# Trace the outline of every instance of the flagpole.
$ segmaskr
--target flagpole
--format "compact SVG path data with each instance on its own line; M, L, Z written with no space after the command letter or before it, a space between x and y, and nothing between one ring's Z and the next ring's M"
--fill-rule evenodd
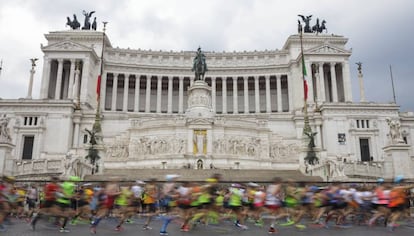
M100 89L101 83L101 79L103 72L104 56L105 42L105 38L106 24L109 22L103 22L102 21L103 25L102 44L100 68L100 71L98 76L97 87L97 106L95 118L95 122L93 126L93 130L96 132L100 132L102 131L101 126L101 122L100 105L100 93L101 87Z
M391 64L390 66L389 64L390 72L391 80L392 84L393 98L394 103L396 104L396 99L395 90L393 77Z
M306 85L307 87L306 80L304 70L306 69L304 61L303 38L303 32L301 23L298 20L298 28L300 40L302 65L302 77L304 88L304 123L303 134L310 133L312 132L311 128L309 124L308 110L307 107L307 90Z

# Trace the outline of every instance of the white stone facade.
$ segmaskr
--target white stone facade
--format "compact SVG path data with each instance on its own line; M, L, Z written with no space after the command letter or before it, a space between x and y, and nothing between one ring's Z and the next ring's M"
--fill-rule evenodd
M76 157L85 157L88 144L88 137L85 129L91 129L94 122L97 105L96 84L100 72L102 45L105 43L100 101L102 133L100 173L107 169L149 168L164 169L198 168L250 169L305 170L304 159L306 147L302 135L304 124L304 102L299 35L290 36L281 50L245 52L205 52L208 66L205 85L198 84L191 69L195 52L173 52L114 48L107 37L100 32L83 30L54 31L45 35L49 43L41 48L44 54L40 99L0 100L0 114L10 118L11 144L15 146L8 159L15 175L20 175L39 172L24 171L18 166L40 160L44 163L48 160L60 161L55 168L58 173L63 167L69 153ZM303 38L305 64L309 77L308 115L312 130L317 133L315 143L320 165L311 169L313 175L329 175L332 171L326 169L328 161L341 159L345 166L341 165L348 175L375 177L386 171L383 167L385 156L383 148L389 144L387 118L395 119L400 122L401 136L408 145L408 157L413 159L414 113L400 113L397 104L355 103L352 98L349 58L352 52L346 48L347 39L342 36L322 34L305 34ZM375 165L375 174L363 172L354 173L358 168L350 166L350 162L354 166L361 162L365 165ZM23 153L25 142L32 143L31 155ZM191 95L197 85L204 86L195 96Z

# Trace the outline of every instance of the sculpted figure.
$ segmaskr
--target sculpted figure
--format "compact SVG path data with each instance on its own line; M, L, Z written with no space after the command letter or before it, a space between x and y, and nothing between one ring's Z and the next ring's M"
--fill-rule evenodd
M4 141L9 142L11 141L11 137L9 131L8 124L10 120L11 119L5 116L7 115L2 115L4 116L0 117L0 141Z
M401 135L401 130L400 132L401 125L399 121L397 120L393 120L390 118L386 118L386 121L388 125L390 130L388 135L390 139L391 143L402 143L404 142Z
M312 33L312 30L310 26L310 22L312 17L312 15L306 16L306 17L302 15L297 15L302 18L302 19L305 24L304 31L306 33Z
M196 56L193 61L193 66L192 71L196 72L195 73L195 80L204 80L204 75L207 70L206 58L204 53L202 52L200 46L197 51Z
M92 24L92 29L96 31L97 27L96 17L94 17L94 20Z
M82 28L82 30L90 30L91 28L90 18L95 11L92 11L89 13L85 11L83 11L83 15L85 16L84 25Z

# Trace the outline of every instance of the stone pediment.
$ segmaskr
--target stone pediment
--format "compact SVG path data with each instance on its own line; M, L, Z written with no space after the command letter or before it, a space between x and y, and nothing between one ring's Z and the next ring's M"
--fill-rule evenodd
M351 51L343 49L330 45L325 44L325 45L320 46L308 49L304 52L307 54L338 54L347 55L351 55Z
M214 120L211 118L187 118L187 124L196 125L210 125L214 123Z
M57 43L45 46L42 46L42 50L45 51L78 51L76 52L83 51L91 51L92 49L92 48L70 41L62 41L64 42L59 42Z

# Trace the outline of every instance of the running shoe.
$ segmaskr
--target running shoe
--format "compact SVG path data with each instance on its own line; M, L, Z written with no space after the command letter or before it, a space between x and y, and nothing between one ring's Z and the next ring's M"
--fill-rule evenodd
M291 220L289 220L286 222L279 225L284 226L290 226L294 224L295 224L295 222Z
M66 233L71 232L67 229L62 227L63 228L60 228L59 232L64 233Z
M273 234L278 232L277 231L274 227L270 227L268 231L269 234Z
M258 220L256 221L255 222L255 226L262 227L263 227L264 223L263 220Z
M117 226L115 229L115 231L119 231L117 232L122 231L123 231L123 228L121 226Z
M249 228L245 225L243 225L239 223L235 223L235 226L243 230L247 230Z
M127 219L125 222L131 224L135 222L131 219Z
M144 225L143 228L143 230L151 230L152 228L147 225Z
M168 233L164 231L159 233L161 234L159 235L164 235L162 236L167 235L168 235Z
M296 224L295 223L295 227L298 229L302 230L306 229L306 226L302 224L298 224L300 223Z

